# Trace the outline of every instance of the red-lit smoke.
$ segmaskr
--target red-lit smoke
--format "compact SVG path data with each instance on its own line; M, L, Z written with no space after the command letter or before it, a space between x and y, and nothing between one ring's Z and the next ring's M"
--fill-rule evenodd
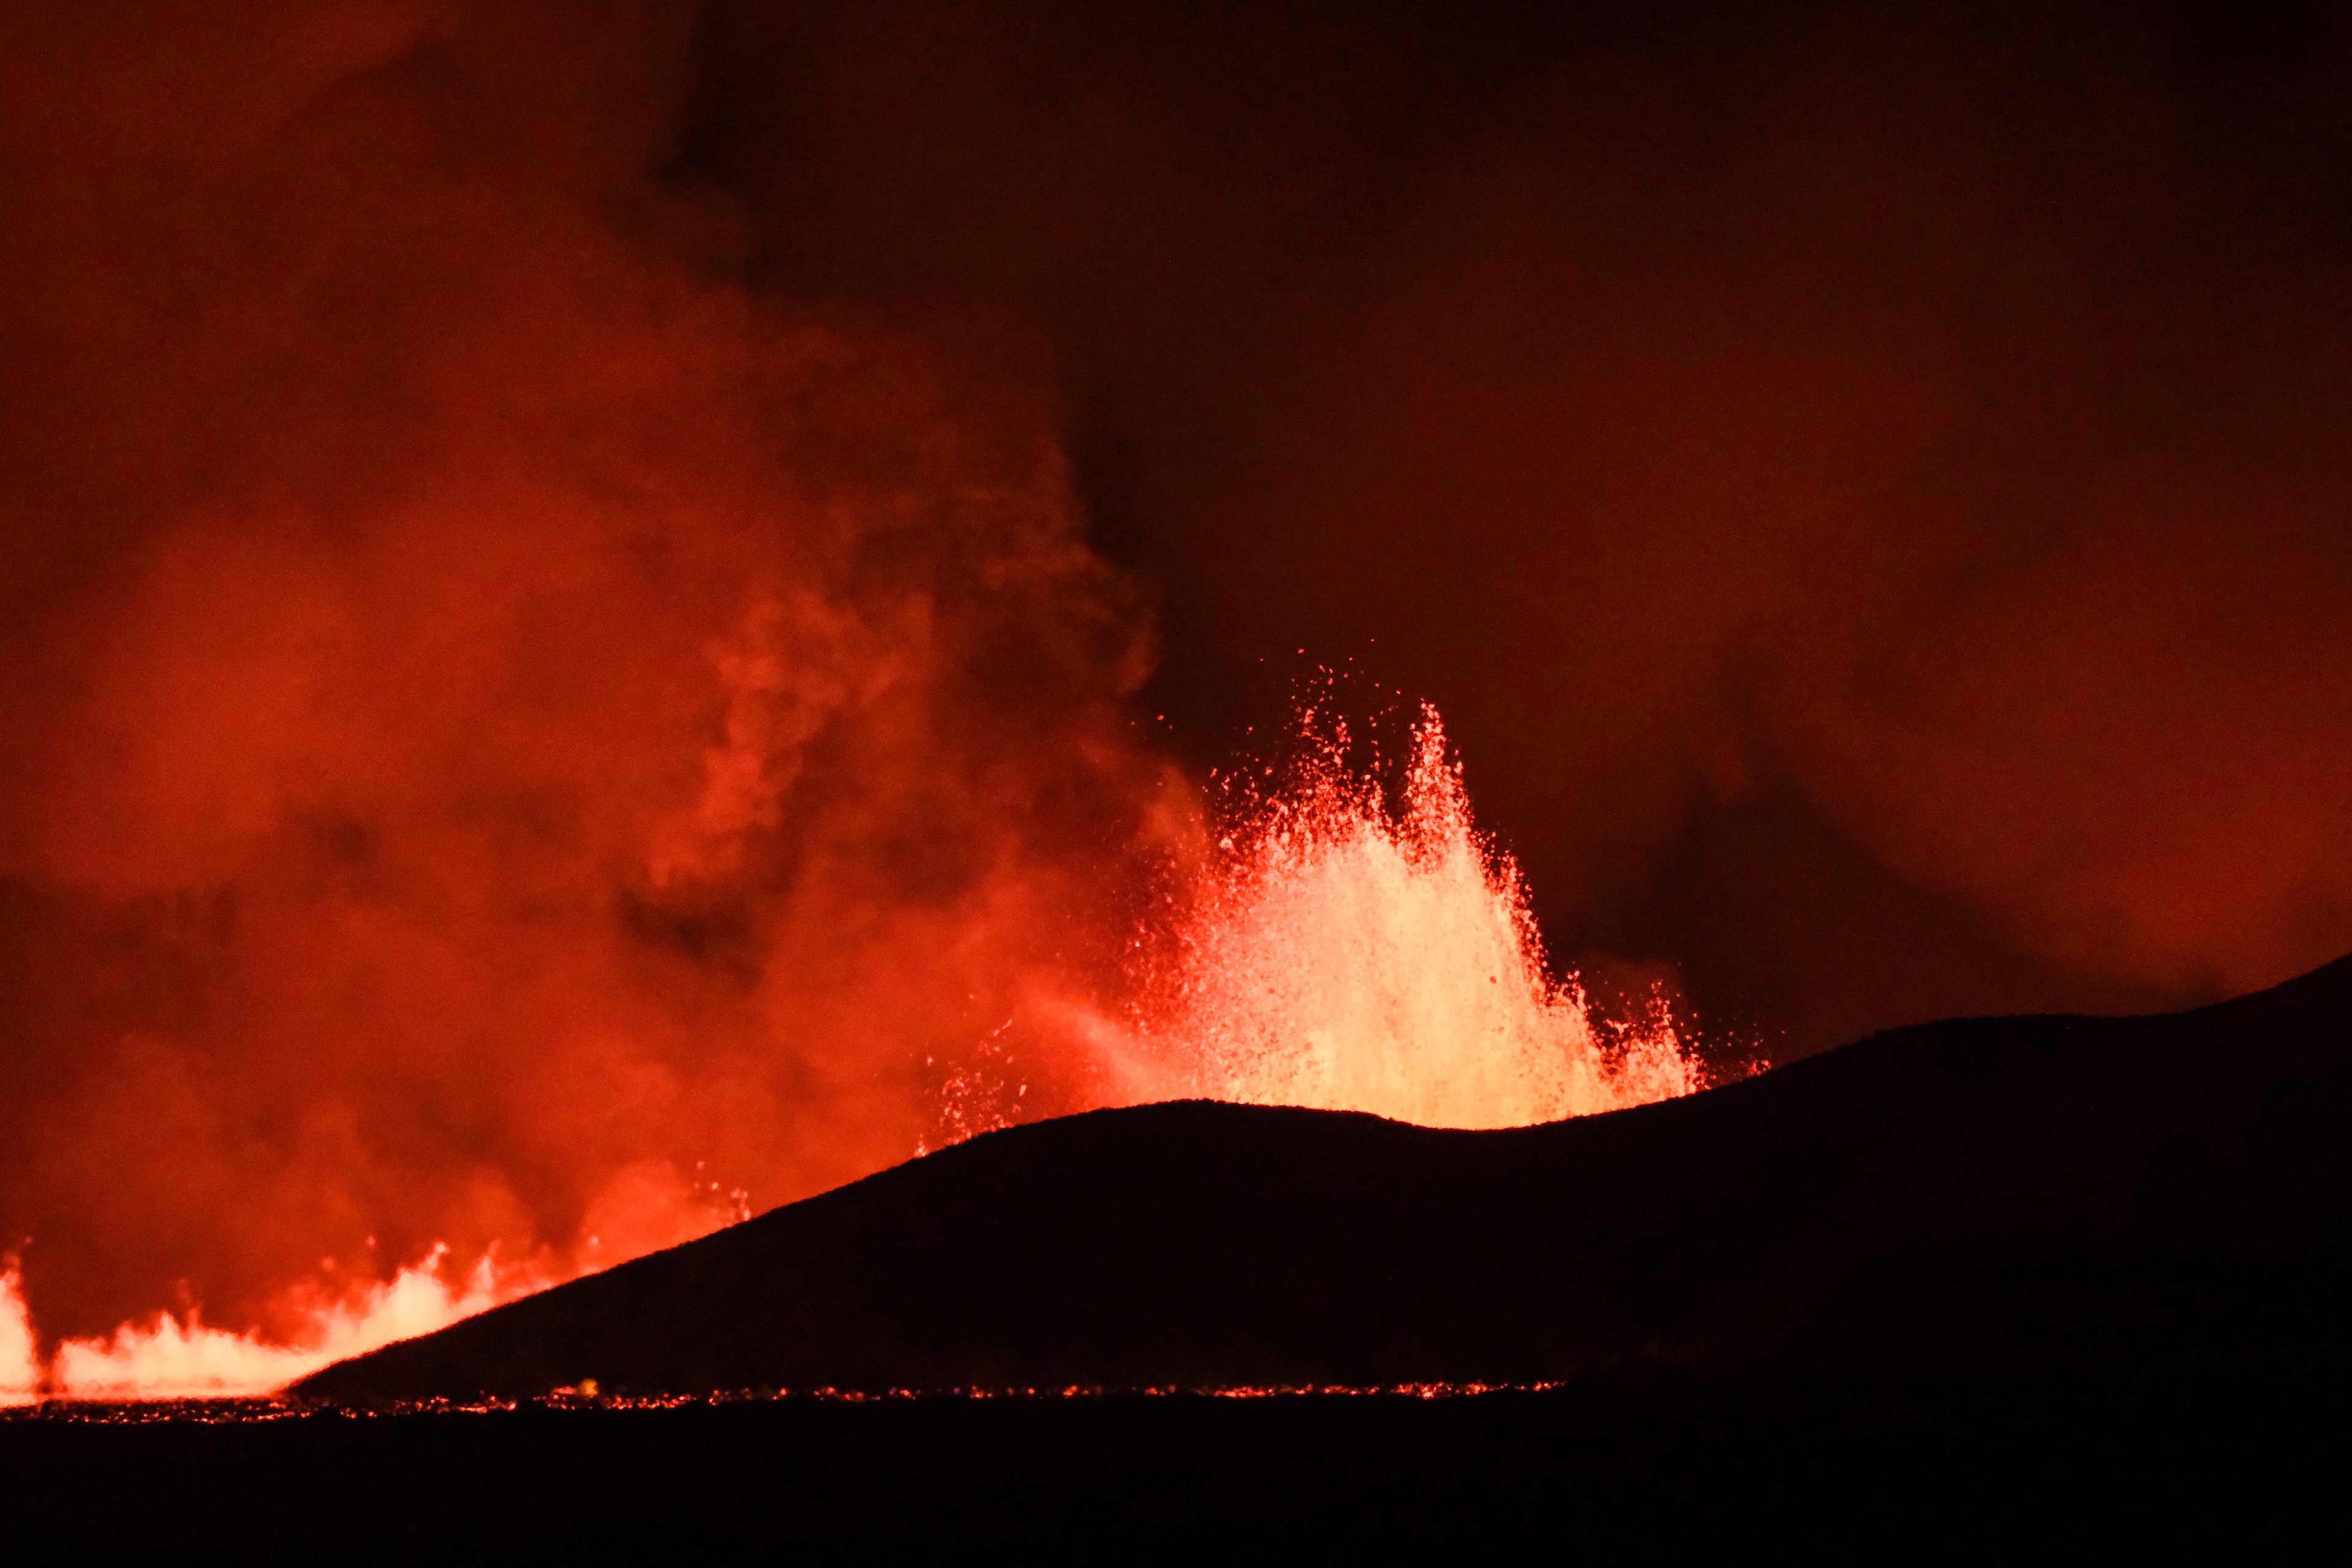
M157 1307L290 1333L310 1316L287 1285L379 1291L430 1254L561 1274L681 1237L904 1157L929 1126L948 1065L1035 994L1090 995L1117 958L1141 866L1164 864L1190 810L1172 770L1137 743L1120 700L1148 668L1144 625L1085 543L1047 406L906 342L761 301L712 269L728 215L651 181L676 43L653 23L545 7L245 7L35 8L17 16L6 102L6 724L0 737L0 952L10 1005L0 1199L45 1333L86 1336Z
M0 1191L55 1387L82 1395L240 1392L872 1170L972 1125L1171 1091L1293 1099L1491 1125L1674 1091L1611 1058L1543 965L1513 874L1477 843L1433 721L1402 825L1327 769L1302 817L1234 862L1204 843L1201 801L1123 705L1150 667L1148 626L1127 585L1088 549L1050 400L903 334L824 318L731 281L730 202L656 180L678 41L643 18L499 6L25 13L42 47L8 99L16 220L8 228L8 722L0 735L0 958L16 1006ZM1506 1019L1497 1056L1475 1028L1445 1060L1451 1100L1422 1103L1398 1053L1467 1003ZM1234 977L1289 946L1311 988L1255 1019ZM1136 967L1137 931L1178 919L1194 963L1171 991ZM1453 932L1465 975L1414 975L1415 945Z
M2344 420L2343 36L2198 44L2196 23L1833 10L1762 25L1747 7L1527 8L1506 15L924 0L849 6L7 4L0 87L0 1232L44 1332L152 1354L250 1354L563 1275L837 1182L965 1125L1203 1081L1167 1040L1241 1043L1268 1075L1223 1069L1223 1091L1315 1097L1346 1058L1377 1080L1402 1019L1480 1012L1464 974L1508 993L1499 1037L1622 1065L1538 964L1516 876L1454 806L1390 823L1355 795L1311 833L1217 838L1181 770L1234 754L1259 659L1344 660L1441 708L1561 953L1815 1046L1937 1013L2177 1002L2278 979L2352 942L2352 580ZM1423 986L1411 911L1440 905L1486 946ZM1278 1037L1229 994L1273 940L1305 956L1275 971ZM1299 919L1296 901L1378 885L1394 897L1360 919ZM1182 910L1192 945L1137 938L1139 920Z
M886 0L845 18L751 4L714 5L701 66L727 109L695 141L696 163L746 194L757 264L783 283L928 318L1012 318L1047 338L1074 398L1071 430L1105 548L1160 588L1166 656L1149 698L1200 763L1223 761L1237 715L1269 723L1259 661L1342 662L1439 707L1474 768L1481 814L1525 865L1549 938L1598 982L1604 954L1674 963L1669 979L1713 1018L1753 1020L1785 1056L1951 1013L2180 1005L2277 981L2352 948L2352 240L2341 194L2352 181L2352 23L2335 6L1727 5L1210 5Z

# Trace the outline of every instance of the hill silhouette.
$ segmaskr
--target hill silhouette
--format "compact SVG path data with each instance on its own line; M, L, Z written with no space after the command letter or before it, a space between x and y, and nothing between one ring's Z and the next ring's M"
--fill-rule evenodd
M2189 1013L2128 1018L2034 1016L1948 1022L1895 1031L1688 1099L1538 1128L1478 1132L1422 1129L1360 1115L1186 1101L1097 1112L995 1132L699 1239L324 1370L297 1387L299 1397L352 1403L542 1394L593 1378L606 1393L656 1394L742 1389L1128 1388L1538 1383L1647 1369L1841 1378L2079 1375L2116 1367L2336 1359L2352 1193L2352 958L2266 992Z

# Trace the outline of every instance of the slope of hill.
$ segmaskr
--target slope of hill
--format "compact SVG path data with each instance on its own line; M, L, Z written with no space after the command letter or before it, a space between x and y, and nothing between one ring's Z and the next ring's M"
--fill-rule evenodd
M542 1393L593 1378L608 1393L693 1393L724 1389L1037 1388L1533 1383L1651 1367L1703 1374L1760 1368L1842 1378L2075 1373L2141 1363L2336 1360L2352 1206L2352 959L2262 994L2195 1012L2141 1018L2025 1017L1952 1022L1897 1031L1696 1097L1606 1116L1503 1132L1436 1131L1356 1115L1189 1102L1106 1111L1008 1130L315 1374L297 1394L344 1403Z

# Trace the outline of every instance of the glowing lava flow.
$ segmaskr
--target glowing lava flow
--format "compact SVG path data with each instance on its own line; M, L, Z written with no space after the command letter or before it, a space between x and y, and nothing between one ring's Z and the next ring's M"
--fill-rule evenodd
M203 1327L192 1313L186 1324L167 1312L144 1324L124 1324L109 1340L67 1340L55 1352L48 1382L54 1394L71 1399L105 1400L226 1397L269 1393L336 1361L437 1329L552 1283L528 1274L499 1278L487 1258L455 1289L436 1272L442 1255L438 1248L425 1261L371 1288L356 1300L318 1310L299 1344L274 1345L257 1336Z
M37 1396L40 1376L35 1341L17 1272L12 1265L0 1272L0 1407L31 1403Z
M1345 766L1345 732L1311 744L1291 789L1250 809L1219 847L1223 858L1179 918L1176 960L1140 1048L1118 1051L1129 1062L1171 1064L1175 1086L1213 1099L1368 1111L1424 1125L1478 1128L1520 1125L1602 1111L1685 1093L1703 1083L1662 1006L1642 1026L1597 1032L1580 987L1550 979L1517 867L1476 835L1458 765L1449 762L1439 716L1424 707L1399 816L1386 809L1376 784Z

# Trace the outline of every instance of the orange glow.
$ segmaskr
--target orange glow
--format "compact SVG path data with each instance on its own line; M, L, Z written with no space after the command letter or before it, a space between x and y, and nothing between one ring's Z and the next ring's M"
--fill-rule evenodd
M343 1418L505 1414L520 1410L600 1410L657 1411L778 1404L856 1405L1081 1401L1108 1398L1299 1400L1336 1398L1430 1401L1554 1392L1571 1385L1559 1381L1453 1383L1146 1385L1076 1384L1057 1387L971 1385L939 1388L894 1387L881 1390L839 1387L726 1389L687 1394L616 1394L598 1388L593 1379L539 1396L391 1401L342 1410ZM309 1415L318 1407L261 1397L232 1401L158 1401L51 1406L45 1419L103 1426L183 1423L206 1426L272 1422Z
M29 1403L38 1395L39 1372L35 1342L17 1270L13 1264L0 1270L0 1407Z
M1170 908L1162 944L1138 944L1138 955L1173 952L1160 966L1140 955L1129 979L1137 1023L1123 1027L1071 1006L1040 1037L1090 1047L1105 1067L1090 1103L1129 1103L1182 1095L1368 1112L1433 1126L1500 1128L1603 1111L1693 1091L1704 1081L1662 1005L1640 1026L1599 1026L1575 981L1551 978L1516 865L1476 832L1461 773L1434 710L1423 710L1397 812L1390 810L1372 774L1349 768L1344 727L1321 734L1312 711L1301 722L1305 749L1283 789L1240 801L1216 852ZM496 1269L487 1255L456 1285L443 1278L441 1247L421 1263L341 1299L299 1288L276 1315L303 1325L283 1342L165 1313L58 1346L46 1384L62 1397L107 1400L215 1398L268 1394L331 1362L421 1333L584 1272L690 1238L747 1212L740 1191L724 1214L665 1161L625 1167L590 1207L573 1266ZM950 1140L1009 1121L1025 1100L1026 1083L992 1094L976 1068L950 1075L940 1109ZM0 1328L0 1358L15 1352L26 1394L41 1383L29 1328L12 1275L0 1300L22 1349ZM979 1042L971 1060L990 1059L992 1042Z
M1476 833L1462 776L1434 709L1422 710L1399 814L1388 810L1374 779L1348 767L1344 726L1318 737L1311 712L1301 728L1308 746L1288 789L1245 808L1181 920L1175 962L1156 1008L1147 1056L1171 1062L1182 1089L1209 1098L1362 1111L1432 1126L1494 1129L1603 1111L1689 1092L1702 1081L1662 1005L1638 1027L1598 1030L1580 985L1550 977L1517 865Z
M652 1251L680 1244L747 1215L746 1194L737 1189L719 1205L682 1181L667 1163L646 1162L624 1169L589 1207L577 1257L570 1268L544 1260L503 1267L488 1253L454 1279L445 1266L448 1248L436 1244L423 1261L339 1297L311 1280L284 1292L271 1317L299 1325L288 1339L205 1326L194 1309L183 1317L167 1311L121 1324L110 1334L65 1340L44 1367L15 1272L0 1277L0 1405L43 1398L116 1402L229 1399L268 1395L327 1365L398 1341L436 1331L467 1317Z
M0 125L0 1392L259 1388L436 1297L462 1310L479 1258L562 1280L846 1183L985 1127L1189 1094L1488 1127L1612 1109L1696 1088L1693 1014L1614 1022L1615 979L1664 959L1711 1014L1753 1018L1780 1058L1958 1013L2149 1009L2266 984L2352 947L2352 449L2340 247L2293 193L2337 187L2329 93L2275 92L2276 135L2218 136L2193 77L2136 29L2092 91L1975 26L1827 17L1724 49L1323 17L1035 25L1013 5L839 7L51 1L11 9ZM1338 742L1225 815L1179 762L1256 714L1265 670L1353 651L1381 680L1438 694L1516 861L1480 837L1434 715L1377 786ZM1550 934L1603 1005L1546 960L1519 874L1578 909Z
M555 1282L526 1272L499 1272L487 1256L455 1288L438 1274L439 1249L424 1262L399 1271L392 1280L370 1287L354 1300L316 1306L306 1331L292 1344L271 1343L258 1335L205 1327L192 1311L185 1321L166 1312L145 1323L124 1324L107 1339L69 1340L58 1347L48 1384L60 1397L94 1400L140 1400L236 1397L271 1393L331 1363L427 1332Z

